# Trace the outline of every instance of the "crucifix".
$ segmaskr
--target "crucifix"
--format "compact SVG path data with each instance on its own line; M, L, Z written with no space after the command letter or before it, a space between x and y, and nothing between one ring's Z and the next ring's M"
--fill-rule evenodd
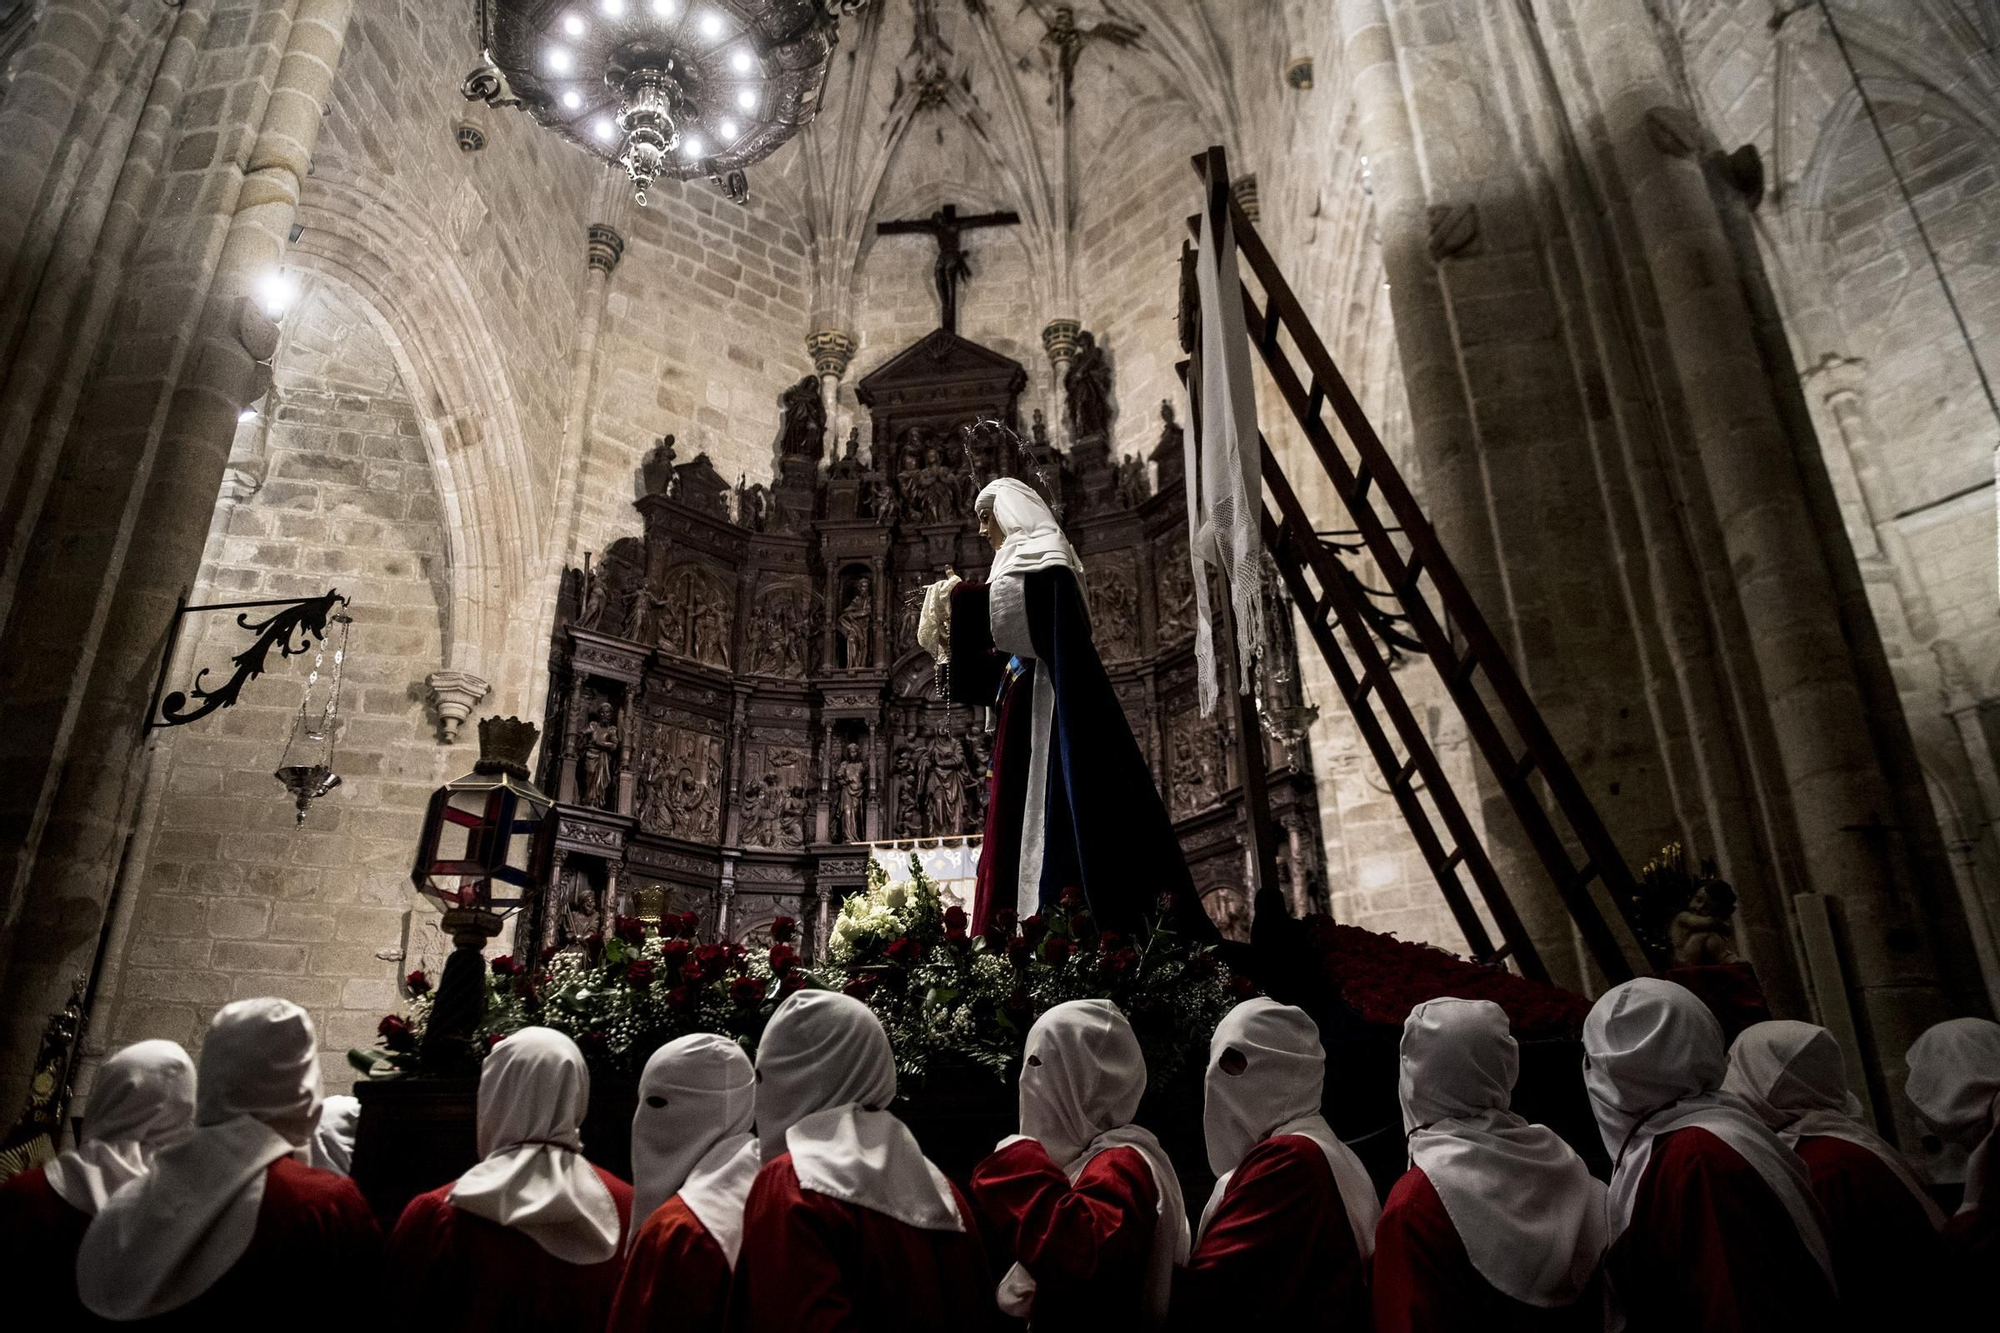
M960 244L961 233L967 229L1018 224L1018 214L1010 210L960 217L955 205L945 204L927 219L892 220L878 223L878 235L928 233L936 240L938 252L934 267L934 279L941 303L941 327L949 332L957 333L958 288L973 276L968 258Z

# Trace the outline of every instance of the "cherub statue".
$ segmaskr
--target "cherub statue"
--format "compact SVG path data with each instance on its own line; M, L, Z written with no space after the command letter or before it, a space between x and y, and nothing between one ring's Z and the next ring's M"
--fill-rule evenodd
M1732 918L1737 906L1737 898L1732 886L1719 879L1710 878L1702 881L1692 894L1683 910L1674 916L1669 927L1669 936L1676 964L1683 966L1709 966L1730 964L1740 961L1734 943Z

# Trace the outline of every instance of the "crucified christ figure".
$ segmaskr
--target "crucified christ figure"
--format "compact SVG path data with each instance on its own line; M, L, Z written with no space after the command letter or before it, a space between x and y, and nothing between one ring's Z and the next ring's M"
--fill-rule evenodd
M934 280L941 304L941 328L956 334L959 287L973 276L969 260L961 245L961 233L969 229L1017 224L1020 216L1011 210L960 217L955 205L945 204L928 218L883 221L877 225L878 235L922 233L930 234L939 246L934 266Z

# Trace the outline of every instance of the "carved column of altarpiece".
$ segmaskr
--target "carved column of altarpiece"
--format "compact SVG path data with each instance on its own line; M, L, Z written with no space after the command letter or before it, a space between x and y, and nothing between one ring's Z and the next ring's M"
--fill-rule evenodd
M776 483L735 492L704 455L677 462L670 439L646 461L641 536L616 540L591 569L566 572L550 661L551 684L540 780L560 801L555 881L521 926L527 938L558 945L607 927L613 913L697 912L706 929L748 942L765 938L775 916L799 917L807 950L816 954L829 912L865 882L864 841L975 833L981 828L989 741L978 718L935 697L930 659L915 643L916 592L950 567L980 578L992 554L974 526L968 447L982 476L1019 475L1062 491L1066 527L1086 566L1096 643L1167 804L1205 902L1228 934L1247 932L1245 840L1234 709L1201 718L1195 703L1192 593L1178 427L1165 412L1157 494L1143 462L1113 468L1101 433L1068 452L1017 448L999 432L976 432L969 447L959 428L986 419L1018 429L1017 402L1028 376L1017 361L939 329L858 382L869 437L828 443L805 395L781 424ZM1268 743L1273 820L1292 834L1280 848L1280 874L1297 909L1325 902L1319 819L1309 750ZM1298 661L1287 634L1280 678L1297 691Z

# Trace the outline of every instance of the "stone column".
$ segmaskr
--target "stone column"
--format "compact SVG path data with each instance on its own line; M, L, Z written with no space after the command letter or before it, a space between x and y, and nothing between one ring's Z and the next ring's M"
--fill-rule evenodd
M1760 349L1733 250L1686 128L1694 126L1666 60L1652 15L1640 0L1571 0L1574 29L1601 113L1610 161L1628 198L1658 303L1669 367L1683 386L1682 400L1736 585L1799 834L1808 881L1814 891L1840 896L1851 928L1851 985L1865 1014L1863 1063L1886 1089L1900 1087L1903 1052L1916 1035L1946 1012L1934 957L1914 916L1913 829L1898 838L1868 834L1900 812L1873 740L1853 647L1844 639L1841 601L1817 533Z
M808 334L806 341L807 351L821 380L826 413L836 458L843 436L838 423L839 383L851 362L857 345L852 335L840 330L825 329Z
M552 587L562 566L578 563L585 488L581 481L589 472L591 396L597 359L596 350L610 277L619 264L625 244L618 231L604 223L594 223L587 228L585 286L571 358L569 399L566 410L555 505L559 538L554 544L547 578Z
M68 977L90 967L106 903L126 846L143 774L140 726L162 639L181 589L196 578L239 414L256 386L258 362L275 342L275 330L254 299L260 282L279 270L349 19L351 0L300 0L284 31L283 52L247 158L187 360L165 408L151 456L130 460L137 486L102 577L108 585L103 602L78 614L90 618L62 706L72 720L60 731L42 788L45 796L13 860L19 913L9 938L36 942L32 950L13 949L0 998L0 1055L10 1076L18 1073L35 1048L43 1015L59 1002Z
M1065 380L1067 372L1075 357L1078 337L1082 330L1081 322L1075 319L1064 318L1051 321L1042 331L1042 341L1053 368L1053 385L1052 392L1053 416L1049 424L1051 439L1061 447L1067 429Z
M1897 506L1890 479L1885 475L1873 422L1864 402L1865 364L1851 358L1829 358L1806 372L1807 390L1818 392L1839 430L1875 548L1887 566L1911 634L1921 646L1938 637L1938 619L1907 541L1896 521Z

